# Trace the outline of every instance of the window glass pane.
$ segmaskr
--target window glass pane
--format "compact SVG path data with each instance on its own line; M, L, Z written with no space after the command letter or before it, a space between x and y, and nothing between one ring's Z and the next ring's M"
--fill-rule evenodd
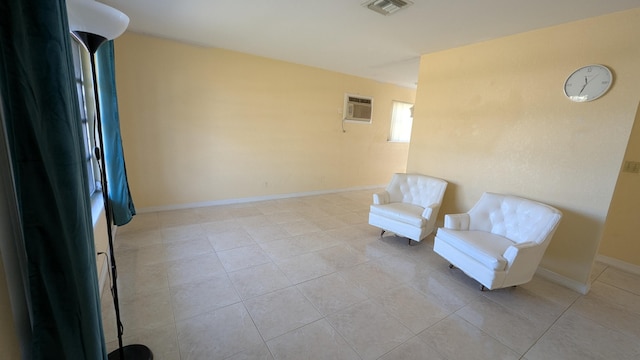
M96 184L94 174L92 155L92 143L90 135L89 124L87 117L85 94L84 80L82 68L81 50L80 46L76 41L72 41L72 49L75 74L76 88L79 104L80 115L82 123L82 128L86 162L88 177L88 185L90 194L93 194L96 190Z
M393 108L389 140L393 142L408 142L410 141L413 118L413 105L414 104L394 101L393 104Z

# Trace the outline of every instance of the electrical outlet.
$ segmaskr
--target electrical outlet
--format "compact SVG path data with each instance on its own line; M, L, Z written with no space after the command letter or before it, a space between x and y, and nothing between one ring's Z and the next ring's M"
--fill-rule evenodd
M624 167L623 168L623 172L634 173L640 173L640 162L634 161L625 161Z

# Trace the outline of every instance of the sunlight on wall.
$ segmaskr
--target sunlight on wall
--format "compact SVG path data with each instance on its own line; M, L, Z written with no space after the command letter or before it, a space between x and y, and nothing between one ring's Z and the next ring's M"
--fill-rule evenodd
M218 49L204 48L137 34L128 33L116 40L116 71L123 140L130 184L136 206L141 208L293 193L354 188L387 184L393 172L405 172L409 144L387 142L393 100L413 102L416 90L309 67ZM374 97L373 123L369 125L345 123L342 131L342 110L345 92Z
M605 226L602 242L599 250L600 254L635 266L640 268L640 238L638 234L638 219L640 219L640 173L631 173L623 170L619 175ZM640 105L636 112L635 121L623 161L640 161Z
M467 211L485 191L515 194L550 204L562 210L565 216L543 259L542 267L577 284L586 285L591 267L602 233L605 219L634 119L640 88L639 48L636 34L640 33L640 10L632 10L503 38L478 44L422 56L411 147L409 153L408 170L440 177L451 182L446 194L441 214ZM564 79L577 68L594 63L608 65L615 74L614 84L607 95L590 103L574 103L565 98L562 90Z

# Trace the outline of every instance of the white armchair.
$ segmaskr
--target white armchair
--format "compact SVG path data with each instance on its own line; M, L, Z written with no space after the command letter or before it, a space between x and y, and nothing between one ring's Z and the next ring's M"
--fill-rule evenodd
M370 207L369 224L382 229L381 237L386 230L418 242L434 231L437 216L447 185L447 181L419 174L402 174L398 173L393 175L391 182L384 191L373 195L373 203Z
M455 266L480 283L483 288L494 289L523 284L531 280L560 221L562 214L559 210L547 205L520 197L490 193L485 193L468 213L445 215L444 227L438 229L434 244L434 251L450 262L450 267Z

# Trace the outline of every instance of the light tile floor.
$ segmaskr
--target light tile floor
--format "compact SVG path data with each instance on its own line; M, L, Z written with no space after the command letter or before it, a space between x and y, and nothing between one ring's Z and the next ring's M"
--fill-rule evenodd
M432 251L433 237L411 247L405 239L389 235L379 239L379 230L366 224L372 190L344 193L224 206L140 214L129 224L118 229L116 244L121 312L125 330L124 343L144 343L152 349L155 359L450 359L640 359L640 277L600 264L594 265L592 289L586 297L537 276L530 283L514 288L481 292L478 284L457 270L450 270L447 263ZM102 299L105 334L109 350L117 347L114 307L106 290Z

